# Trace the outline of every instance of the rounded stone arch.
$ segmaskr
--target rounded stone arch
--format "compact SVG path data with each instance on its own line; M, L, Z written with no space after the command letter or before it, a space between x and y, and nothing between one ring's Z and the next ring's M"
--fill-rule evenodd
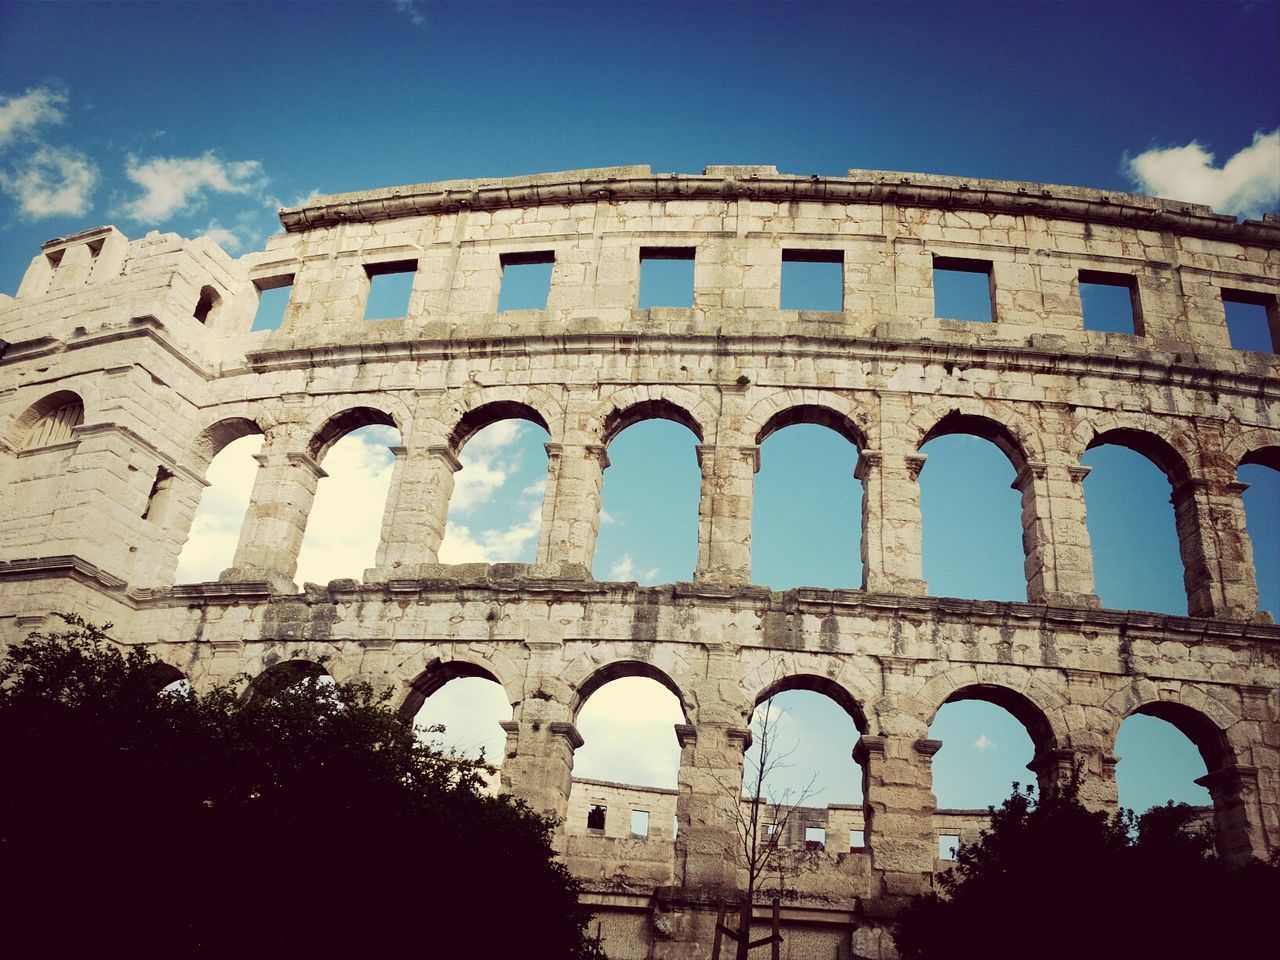
M426 700L451 680L471 677L489 680L500 686L509 704L513 706L518 699L511 696L511 686L503 680L494 664L473 659L447 659L436 657L427 663L423 669L407 683L409 690L397 711L398 715L407 722L412 722Z
M1112 720L1106 741L1113 748L1122 723L1131 715L1138 714L1153 716L1171 723L1195 745L1205 762L1207 773L1213 773L1224 766L1236 762L1238 757L1249 748L1249 744L1233 742L1241 719L1235 711L1216 697L1192 684L1183 684L1173 697L1150 680L1144 678L1135 681L1112 694L1103 705Z
M156 660L144 667L142 673L146 685L158 693L171 684L183 680L189 680L186 674L175 665L162 661Z
M747 442L760 444L773 433L790 425L807 423L828 427L847 439L860 451L870 445L869 418L867 411L855 405L850 397L839 393L810 388L791 388L771 391L753 405L743 419L742 433L751 439Z
M497 422L513 419L534 423L550 435L551 431L547 418L534 406L527 402L517 399L493 399L461 412L451 427L446 443L452 453L457 456L469 440L480 431Z
M316 661L300 658L292 658L278 661L266 667L256 676L250 680L243 694L243 699L248 702L267 700L291 686L304 680L332 675L325 667Z
M675 695L685 722L692 722L688 700L680 687L668 673L647 660L620 659L599 666L579 682L569 682L573 692L570 717L575 723L582 708L590 697L603 686L611 681L628 677L642 677L656 681Z
M84 422L86 409L83 397L76 391L61 389L44 395L30 404L20 413L14 417L5 433L4 440L11 450L18 452L31 446L32 432L46 420L50 422L50 430L59 435L65 433L63 440L71 440L71 430ZM54 438L48 442L60 442Z
M1020 471L1029 460L1044 460L1044 453L1036 432L1032 426L1004 405L973 403L956 404L952 401L943 412L936 404L917 412L912 419L921 427L917 450L933 439L945 436L964 435L974 436L991 442L1006 456L1015 471Z
M375 425L389 426L402 431L401 425L392 415L381 409L371 406L352 406L331 414L311 433L306 453L319 464L334 444L353 431L366 426ZM406 419L402 413L402 421Z
M1164 473L1175 487L1200 471L1200 454L1193 432L1172 429L1166 419L1150 417L1129 417L1112 413L1103 413L1083 421L1073 434L1081 454L1102 445L1113 444L1127 448L1147 458Z
M921 708L920 716L926 730L931 726L942 707L949 703L978 700L990 703L1007 711L1026 729L1036 754L1055 749L1070 742L1065 720L1069 703L1063 695L1032 677L1012 672L991 676L989 671L979 671L970 665L949 670L930 679L915 697Z
M865 734L869 729L864 705L844 686L832 678L816 674L794 673L777 678L760 689L755 695L751 709L751 713L763 703L776 695L793 690L807 691L823 695L837 704L850 718L860 734ZM750 723L750 714L746 719Z
M714 424L716 415L714 410L697 391L673 385L646 385L621 389L603 396L597 425L601 444L608 446L616 436L628 427L645 420L662 419L673 421L688 428L701 444L713 432L707 428Z
M757 651L757 660L740 674L738 682L743 721L748 722L757 705L770 696L793 689L808 690L828 696L850 715L860 733L876 732L870 729L870 719L881 692L878 682L878 670L869 670L870 661L802 651L761 650Z
M1257 465L1280 471L1280 437L1276 437L1271 444L1249 448L1242 456L1234 457L1232 461L1238 466L1249 465Z
M217 455L227 446L237 440L250 435L265 435L266 429L254 418L237 415L223 417L207 425L200 431L191 447L191 461L192 469L203 475Z

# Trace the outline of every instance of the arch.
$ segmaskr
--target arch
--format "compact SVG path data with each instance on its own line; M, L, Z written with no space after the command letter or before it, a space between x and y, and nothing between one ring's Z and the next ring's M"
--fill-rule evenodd
M920 717L926 729L932 724L941 708L948 703L970 700L983 700L1006 710L1025 727L1037 751L1056 748L1067 743L1069 739L1066 721L1068 702L1062 693L1019 668L961 665L930 678L915 698L921 705Z
M688 428L701 444L704 438L703 428L690 412L683 407L662 397L634 403L624 408L615 407L605 416L601 442L607 447L617 435L628 427L645 420L660 419L671 420Z
M1129 711L1121 721L1134 714L1142 714L1164 720L1175 727L1195 745L1205 763L1207 773L1213 773L1223 767L1236 762L1236 756L1226 732L1205 713L1186 704L1173 700L1155 699L1142 702ZM1112 735L1118 736L1119 728L1118 724Z
M193 446L193 455L200 470L206 470L218 453L231 443L245 436L266 434L264 430L256 420L244 417L234 416L219 420L208 426L198 435Z
M1045 712L1026 695L1014 689L991 683L973 683L961 687L950 694L934 711L930 721L930 726L941 708L950 703L976 700L990 703L1005 710L1021 723L1030 737L1037 755L1046 750L1057 749L1058 739Z
M471 677L489 680L499 685L510 704L512 700L507 686L489 665L467 660L444 660L438 657L426 665L422 671L409 682L409 691L396 713L407 722L412 722L426 700L451 680Z
M35 402L16 418L10 429L10 445L18 451L72 440L72 430L84 421L84 404L79 394L69 390L59 390L45 396Z
M500 421L515 419L532 422L550 433L550 428L546 419L537 409L527 403L516 400L496 400L484 403L463 413L449 435L447 444L453 453L457 454L474 435L489 426Z
M836 424L833 428L862 447L872 445L868 412L854 404L849 395L821 389L796 387L771 391L753 405L744 416L739 429L742 436L742 443L760 442L771 433L795 423L806 422L829 426ZM779 419L789 408L805 408L810 411L821 410L820 419Z
M571 714L575 721L584 704L597 691L609 682L626 677L642 677L656 681L675 695L686 722L690 721L690 713L686 699L680 688L670 676L659 668L648 662L637 660L619 660L607 664L598 668L574 688L574 700L572 705Z
M1085 451L1109 444L1125 447L1147 458L1165 474L1171 485L1176 486L1188 480L1191 475L1189 460L1166 438L1149 430L1120 426L1095 432L1085 447Z
M859 451L867 447L867 438L860 426L847 415L824 405L809 403L804 403L784 408L772 415L756 433L755 442L760 445L772 434L786 427L798 424L810 424L827 427L846 439Z
M146 686L158 693L171 684L181 680L189 679L182 671L172 664L160 661L156 661L146 666L141 673Z
M1239 465L1256 465L1268 467L1274 470L1280 471L1280 445L1266 446L1251 450L1239 459Z
M1028 461L1027 447L1007 424L987 416L961 412L959 408L953 408L932 425L923 435L918 446L922 447L930 441L943 436L956 435L971 435L991 442L1008 458L1015 471L1020 471Z
M383 425L399 429L399 425L393 417L385 412L376 408L364 406L358 406L345 409L330 416L312 436L308 444L307 452L317 463L321 462L326 454L336 442L353 431L369 425Z
M752 707L752 711L767 700L781 693L794 690L808 691L820 694L832 700L848 714L860 734L868 733L868 726L864 708L847 689L831 678L812 674L792 674L778 678L761 689L755 696Z
M322 665L314 661L303 659L290 659L277 662L267 667L259 674L251 680L244 694L244 699L249 703L269 700L291 686L305 680L331 675Z

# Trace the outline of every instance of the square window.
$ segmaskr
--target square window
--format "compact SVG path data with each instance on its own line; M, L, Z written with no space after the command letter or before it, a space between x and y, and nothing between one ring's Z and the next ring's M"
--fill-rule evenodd
M605 827L607 809L605 805L597 803L593 803L589 806L587 818L587 830L603 831Z
M850 835L849 842L851 849L865 848L865 830L850 830Z
M1223 289L1222 295L1231 345L1233 349L1263 352L1280 352L1280 313L1277 309L1277 298L1272 295L1237 290Z
M939 318L977 322L993 322L992 265L990 261L934 256L933 263L935 317Z
M649 830L649 812L644 810L632 810L630 829L632 836L647 837Z
M778 832L778 824L775 822L767 822L764 824L765 836L771 838L776 836Z
M805 846L807 850L821 850L825 849L825 828L816 826L806 826L805 831Z
M1087 270L1081 270L1079 276L1079 286L1085 330L1141 335L1141 328L1137 306L1137 291L1135 278L1129 275Z
M291 297L294 275L284 275L261 279L253 281L259 297L256 313L250 331L279 329Z
M502 272L498 308L499 312L518 310L545 310L548 299L554 262L554 251L503 254L500 258Z
M366 320L402 318L408 316L410 298L417 269L417 261L396 261L387 263L367 264L365 269L370 281L370 288L364 316Z
M782 256L780 307L785 310L839 312L843 310L843 252L835 250L784 249Z
M657 307L691 308L693 304L694 284L695 250L689 247L643 247L640 251L640 284L638 306L642 309Z
M938 859L950 861L955 860L957 852L960 846L960 837L957 835L940 835L938 838Z

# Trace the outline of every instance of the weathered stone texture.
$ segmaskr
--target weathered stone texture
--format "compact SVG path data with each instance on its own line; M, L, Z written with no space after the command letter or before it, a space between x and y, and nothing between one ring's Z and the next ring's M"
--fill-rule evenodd
M1073 188L853 170L846 178L792 177L741 165L676 177L633 167L415 186L328 197L280 213L287 232L237 260L210 242L154 233L133 242L109 226L52 241L34 258L16 298L0 298L0 642L11 643L64 608L113 623L120 642L146 644L199 687L241 674L287 677L308 664L393 685L407 717L452 676L493 677L511 700L501 786L567 823L555 841L598 905L612 957L705 958L718 899L741 887L732 814L752 708L777 691L800 686L832 695L858 724L866 796L861 810L825 810L829 849L793 852L796 880L783 905L790 956L892 956L884 922L900 898L932 886L939 834L973 835L973 818L935 810L928 726L942 703L976 696L1005 706L1029 729L1040 787L1054 791L1078 769L1087 803L1113 807L1116 730L1136 710L1175 722L1202 750L1223 854L1267 856L1280 838L1280 631L1261 613L1235 469L1244 460L1280 467L1280 364L1274 355L1229 350L1222 291L1262 298L1279 336L1280 222L1238 223L1197 206ZM827 425L856 445L863 492L863 589L771 591L751 583L751 515L760 443L797 421ZM990 603L930 597L922 575L919 483L925 441L951 432L989 438L1009 457L1021 496L1027 603ZM590 579L609 441L631 422L672 418L696 434L702 481L694 582L647 588ZM1191 617L1102 609L1095 595L1079 458L1099 442L1120 442L1151 458L1170 478ZM547 429L548 475L536 563L447 567L437 560L460 450L478 429L514 415ZM376 562L362 580L295 587L298 550L328 448L347 431L376 422L399 430L391 495L368 516L382 531ZM628 673L658 678L681 699L679 789L662 794L572 780L578 709L599 684ZM232 563L217 583L172 584L212 457L233 438L264 434L253 498ZM934 258L980 261L992 280L994 322L973 324L934 316ZM783 252L842 263L843 311L780 310ZM637 309L642 247L695 250L692 307ZM1134 290L1134 335L1085 331L1078 292L1082 271L1111 274ZM554 259L547 309L497 312L504 259ZM395 263L415 270L407 317L363 321L371 276ZM651 803L649 838L581 829L592 790L620 805ZM259 290L292 284L280 330L250 332ZM847 849L850 829L865 830L866 849Z

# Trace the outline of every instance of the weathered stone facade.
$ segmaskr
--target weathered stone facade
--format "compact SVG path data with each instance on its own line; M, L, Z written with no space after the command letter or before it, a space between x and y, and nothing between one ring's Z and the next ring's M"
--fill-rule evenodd
M1280 467L1280 361L1229 349L1222 296L1265 302L1279 343L1280 222L1237 222L1185 204L1071 188L854 170L845 178L791 177L764 167L710 167L700 176L658 175L630 166L491 181L459 181L323 198L280 214L287 232L237 260L209 241L154 234L132 242L109 226L50 242L34 258L17 297L0 300L0 642L13 642L63 608L113 623L120 642L144 644L198 686L237 674L285 676L322 660L335 677L365 676L396 686L408 716L448 678L483 674L501 683L513 705L502 772L504 787L557 818L570 810L577 709L605 681L632 673L658 679L678 696L684 713L675 838L560 835L568 863L588 880L613 957L706 957L716 896L740 884L726 781L740 777L749 714L766 696L796 686L829 694L860 729L865 849L820 853L784 909L788 957L890 956L883 920L900 898L930 887L941 832L931 787L929 724L942 703L976 697L1002 704L1025 724L1035 744L1034 773L1048 790L1078 767L1088 803L1114 805L1114 736L1126 715L1146 711L1174 722L1201 748L1223 854L1266 855L1280 844L1280 631L1260 613L1236 470L1243 461ZM857 444L864 491L863 590L771 590L751 583L751 507L759 444L774 430L799 421L827 424ZM921 573L918 475L926 439L957 431L991 438L1011 459L1022 495L1027 603L993 603L930 597ZM618 430L652 416L681 421L697 434L703 479L695 580L651 588L590 578L607 447ZM1102 610L1095 595L1079 457L1108 441L1144 452L1170 477L1191 616ZM436 562L459 450L479 428L515 415L550 431L548 482L536 564L450 567ZM294 586L298 550L327 449L351 428L391 423L402 434L375 567L360 581ZM253 496L233 563L217 583L172 584L210 459L233 438L265 434ZM641 248L693 248L696 282L692 309L636 309ZM993 323L935 319L932 284L935 259L968 261L991 280ZM779 310L781 262L790 255L842 263L843 312ZM1105 273L1134 292L1135 335L1086 332L1078 292L1081 271ZM555 263L546 310L496 312L503 264L534 256ZM407 317L362 321L371 275L408 264L415 274ZM279 331L250 332L259 290L292 283L291 301Z

